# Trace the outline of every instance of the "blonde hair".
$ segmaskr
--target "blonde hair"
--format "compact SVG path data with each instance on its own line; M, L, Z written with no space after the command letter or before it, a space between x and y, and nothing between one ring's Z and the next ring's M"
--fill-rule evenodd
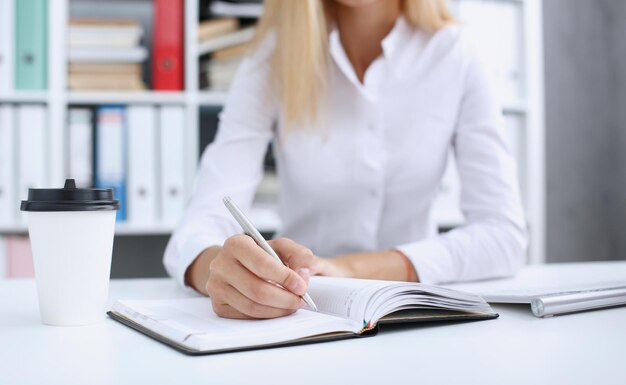
M277 92L281 103L283 123L287 128L295 124L315 121L318 105L327 90L328 39L329 27L331 20L330 3L334 0L265 0L264 5L264 13L260 21L254 43L258 45L271 30L276 32L276 47L270 58L271 71L269 80ZM406 19L413 27L434 32L453 22L454 20L445 0L402 0L402 11Z

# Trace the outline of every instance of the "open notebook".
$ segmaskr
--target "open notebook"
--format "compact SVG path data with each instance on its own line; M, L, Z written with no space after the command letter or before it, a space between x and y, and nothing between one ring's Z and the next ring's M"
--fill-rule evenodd
M266 320L237 320L221 318L213 313L210 298L191 298L168 300L120 300L114 303L109 315L113 318L160 341L188 354L204 354L337 339L356 336L374 335L381 323L491 319L498 316L482 298L476 295L423 284L397 282L324 277L312 277L308 291L318 307L319 312L302 309L289 316Z

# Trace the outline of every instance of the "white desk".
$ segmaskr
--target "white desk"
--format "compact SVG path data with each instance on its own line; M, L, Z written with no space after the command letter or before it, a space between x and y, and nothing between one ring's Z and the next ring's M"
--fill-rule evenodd
M496 320L466 323L392 327L383 329L377 337L274 349L195 357L186 356L110 319L95 326L66 328L41 325L39 319L34 280L0 281L0 384L187 384L255 383L260 384L385 384L394 382L418 384L626 384L626 307L541 319L533 317L529 309L522 306L494 306L501 316ZM568 265L552 265L526 268L512 283L519 284L526 282L541 284L554 280L567 281L614 280L626 278L626 262ZM132 280L113 280L111 284L111 300L122 298L172 298L186 295L171 279L136 279ZM469 284L475 288L479 285L503 285L499 281Z

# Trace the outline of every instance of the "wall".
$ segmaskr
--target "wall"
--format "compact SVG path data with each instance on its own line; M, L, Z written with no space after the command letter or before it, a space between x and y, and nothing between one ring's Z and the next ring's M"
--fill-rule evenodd
M616 229L617 255L622 259L626 259L626 3L622 0L612 0L616 8L618 8L611 31L611 38L615 45L615 49L612 52L612 57L615 62L616 68L614 72L615 76L617 121L616 128L618 132L618 161L616 169L618 177L618 188L615 193L616 195L616 209L613 214L616 215Z
M546 160L547 194L546 198L547 246L546 254L549 262L593 260L626 259L626 166L626 127L626 49L625 36L626 3L622 0L548 0L543 2L544 7L546 129Z

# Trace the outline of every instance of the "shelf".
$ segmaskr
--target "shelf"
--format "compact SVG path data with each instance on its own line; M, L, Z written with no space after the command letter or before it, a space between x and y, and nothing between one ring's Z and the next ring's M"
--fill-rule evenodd
M186 104L187 98L195 96L200 106L220 106L225 103L227 96L227 91L212 91L206 90L195 92L170 92L156 91L134 92L68 92L68 104L97 104L114 103L131 104L135 103L140 104Z
M176 91L172 92L156 91L127 92L117 91L105 92L107 91L79 92L69 91L67 99L69 104L104 104L113 103L130 104L134 103L153 104L184 104L186 99L186 93Z
M204 90L198 92L197 97L198 95L198 104L202 106L221 106L225 104L228 95L227 91L216 91Z
M48 99L48 91L15 91L9 94L0 94L0 102L5 103L47 103Z
M115 235L167 235L171 234L174 228L173 226L162 226L158 225L154 226L140 226L130 225L126 223L117 223L115 231ZM26 235L28 232L27 226L18 223L17 225L0 227L0 236L5 235Z
M182 91L178 92L150 91L133 92L113 91L109 92L105 91L89 91L83 92L67 91L67 103L76 105L107 104L113 103L120 104L185 104L189 96L196 96L198 105L203 106L221 106L225 104L228 95L227 91L201 90L195 93ZM24 91L22 92L14 92L10 94L0 94L0 103L48 103L48 92L44 91ZM527 110L526 102L521 100L503 103L503 113L506 115L521 115L526 114Z
M172 225L155 224L139 225L124 222L116 223L115 234L123 236L130 235L169 235L175 230L176 226ZM266 207L253 207L250 212L250 216L260 232L267 233L274 233L280 227L281 222L275 209ZM21 223L10 226L0 226L0 236L5 235L26 235L28 232L27 226Z

